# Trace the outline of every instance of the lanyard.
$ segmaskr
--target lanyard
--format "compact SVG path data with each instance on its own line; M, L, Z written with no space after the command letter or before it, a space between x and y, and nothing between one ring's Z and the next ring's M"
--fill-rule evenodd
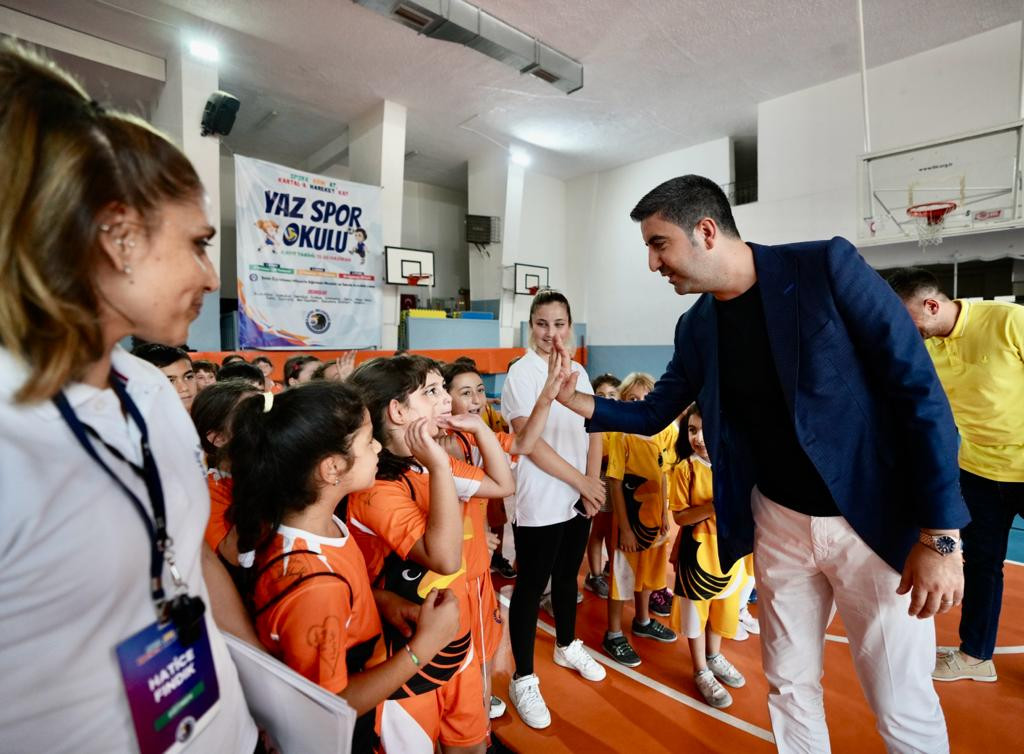
M172 546L173 542L167 531L164 495L157 466L150 449L147 426L139 410L128 394L124 385L117 375L111 371L110 383L123 408L140 431L143 464L141 468L125 459L123 455L100 438L97 432L80 421L62 391L52 398L63 419L79 443L94 462L102 468L130 500L143 522L151 544L150 582L152 599L160 621L167 620L167 602L162 581L163 564L166 560L176 587L183 589L185 585L175 565ZM94 436L117 458L127 463L137 475L143 479L149 496L153 515L151 519L142 501L102 459L89 439L89 433Z

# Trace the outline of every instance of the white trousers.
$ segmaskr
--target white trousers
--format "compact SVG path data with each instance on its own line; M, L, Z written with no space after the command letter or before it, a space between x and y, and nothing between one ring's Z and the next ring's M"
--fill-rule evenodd
M785 508L762 496L755 486L752 497L755 532L754 556L764 670L769 684L769 710L778 749L782 754L820 754L830 752L822 689L824 638L834 601L846 629L857 676L876 718L876 725L889 752L940 754L950 751L945 721L932 680L936 646L933 619L921 620L908 616L910 595L895 594L901 576L871 550L843 517L811 517Z

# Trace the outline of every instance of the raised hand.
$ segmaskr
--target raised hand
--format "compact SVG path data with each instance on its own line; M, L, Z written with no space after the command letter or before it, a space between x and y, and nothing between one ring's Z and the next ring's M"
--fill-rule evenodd
M356 350L345 352L342 356L335 359L335 363L338 375L337 379L342 382L349 377L355 369Z
M429 469L448 467L448 455L431 434L429 430L429 419L421 418L413 421L406 429L406 444L417 461Z

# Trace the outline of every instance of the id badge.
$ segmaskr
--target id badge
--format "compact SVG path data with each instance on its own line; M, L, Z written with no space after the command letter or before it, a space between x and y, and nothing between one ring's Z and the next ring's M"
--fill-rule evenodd
M218 709L219 687L204 619L197 641L186 647L181 644L173 623L154 623L117 645L116 652L127 695L141 754L158 754L181 751L212 719Z

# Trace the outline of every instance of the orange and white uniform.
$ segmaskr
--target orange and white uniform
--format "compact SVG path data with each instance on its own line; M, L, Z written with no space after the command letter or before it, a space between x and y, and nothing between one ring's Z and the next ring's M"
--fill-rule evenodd
M231 527L226 518L228 509L232 501L232 495L233 481L230 473L211 468L207 472L207 482L210 498L210 514L204 537L205 543L216 553L219 544L227 535Z
M666 585L667 549L669 539L661 530L666 523L668 486L665 474L667 457L676 441L677 430L674 423L653 437L619 433L613 434L609 441L607 478L621 481L628 524L638 543L639 552L624 552L618 549L619 521L612 526L610 545L612 551L610 599L617 600L633 599L634 592L663 589Z
M672 628L690 638L698 638L709 623L712 630L725 638L735 638L738 625L742 588L748 577L743 558L738 560L725 572L721 569L717 544L717 525L713 513L710 518L693 525L681 527L679 534L680 545L677 564L671 620ZM670 510L679 511L696 505L711 504L713 499L712 472L710 464L695 455L675 465L670 471L671 483Z
M464 517L465 526L464 553L466 564L466 574L473 592L477 595L476 603L472 607L474 617L473 634L474 645L485 662L489 662L500 645L502 634L502 620L490 573L490 552L487 547L487 534L489 530L487 518L488 499L474 496L465 504ZM463 452L467 463L482 469L483 460L473 435L454 431L454 436ZM510 453L515 438L514 434L496 431L495 435L513 467L518 457Z
M454 574L440 575L407 558L413 547L425 534L429 501L429 472L415 465L396 480L377 480L372 488L349 495L348 516L353 537L364 555L371 583L420 604L432 588L450 588L457 597L460 605L460 627L459 636L433 658L421 658L421 669L380 707L378 730L385 751L433 754L437 740L448 746L472 746L486 739L489 720L483 702L482 675L478 668L481 658L473 650L472 632L474 600L466 574L465 553L461 568ZM464 502L476 494L484 475L482 470L464 462L450 459L457 495ZM384 634L388 655L402 650L406 640L388 627Z
M381 625L362 554L343 522L335 518L341 536L330 538L282 525L272 543L257 554L253 567L258 575L253 594L256 632L268 652L308 679L333 693L339 693L348 686L349 676L384 659ZM363 751L372 746L375 715L371 710L357 721L354 751Z

